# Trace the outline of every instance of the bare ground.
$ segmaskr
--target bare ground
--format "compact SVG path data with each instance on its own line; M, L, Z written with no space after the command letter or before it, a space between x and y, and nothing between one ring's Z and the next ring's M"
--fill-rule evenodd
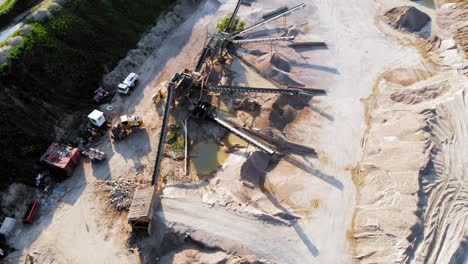
M377 81L373 94L367 101L369 126L363 142L364 154L355 180L359 191L356 211L354 236L356 241L355 258L364 263L466 263L466 238L468 230L465 220L467 203L465 162L466 150L467 96L467 80L462 69L466 63L463 58L463 50L458 48L449 33L437 30L433 31L432 41L426 42L408 33L383 28L384 32L407 44L418 47L426 59L426 67L421 69L394 69L383 74ZM446 54L451 54L449 61Z
M362 138L366 129L365 109L361 99L369 96L379 75L386 70L396 68L420 68L427 72L417 49L403 46L393 38L383 34L374 23L375 16L385 7L380 1L352 0L343 5L340 1L327 0L310 3L295 15L268 25L262 32L284 33L283 26L298 33L303 40L324 39L327 45L321 48L307 47L296 49L280 44L274 47L275 51L288 61L289 65L276 62L273 66L288 74L283 74L305 85L327 89L328 96L297 102L290 98L268 96L256 98L262 103L262 114L249 124L254 128L266 129L274 126L290 142L315 149L319 156L290 153L278 162L248 148L231 154L214 177L204 181L184 178L179 182L167 182L159 206L155 212L155 234L140 240L141 253L127 249L128 228L124 214L109 211L105 193L100 193L95 180L116 179L122 177L135 177L148 181L151 175L157 143L159 118L150 99L160 81L169 79L174 72L193 67L196 57L204 42L206 32L215 30L216 21L230 13L236 1L219 2L207 0L196 5L188 4L180 10L186 15L175 28L171 23L171 33L141 61L141 67L137 68L141 76L141 83L129 97L116 99L113 103L116 110L107 114L117 118L122 112L142 115L146 123L146 129L115 145L105 138L100 147L109 153L109 161L101 164L84 163L65 184L69 187L66 194L41 210L41 217L37 225L24 228L16 237L16 246L22 255L37 252L36 260L43 256L53 256L55 262L88 263L92 259L102 263L123 263L154 262L158 256L167 261L193 261L193 251L170 246L162 253L161 244L166 230L179 234L185 234L215 252L252 255L262 260L283 263L351 263L353 259L353 246L348 239L352 233L352 220L355 207L355 190L351 175L354 167L361 158ZM242 7L239 15L249 23L253 23L265 12L284 5L284 1L275 0L268 3L253 2L251 7ZM295 111L294 119L278 127L271 114L289 109ZM251 71L237 71L239 83L266 84ZM260 58L247 56L243 58L259 69L261 60L272 61L268 54ZM181 175L183 170L180 163L165 159L165 164ZM233 119L239 123L244 119L252 121L247 113L243 112ZM202 254L196 256L215 262L220 256L216 253L208 257ZM270 45L244 47L270 52ZM116 72L116 76L129 69L124 61ZM287 2L291 6L301 1ZM140 52L132 52L130 56L137 56ZM93 256L82 252L97 252ZM239 257L230 255L230 259Z

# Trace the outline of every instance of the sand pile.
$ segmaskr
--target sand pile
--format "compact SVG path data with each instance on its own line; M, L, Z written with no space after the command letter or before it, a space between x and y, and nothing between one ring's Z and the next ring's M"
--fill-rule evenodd
M256 62L258 69L272 79L281 84L287 86L300 87L304 87L305 85L296 79L291 72L291 62L287 58L280 54L276 53L270 54L269 53L259 57Z
M465 58L468 58L468 4L464 3L455 3L445 4L438 10L437 17L437 22L441 28L447 29L453 36L458 45L460 45L465 55ZM468 71L467 69L466 75L468 75Z
M246 97L248 98L239 99L235 99L233 102L233 109L237 111L238 110L246 111L252 113L259 113L261 109L261 105L254 99L250 98Z
M265 55L262 64L262 59L260 59L261 71L267 74L271 78L277 82L286 86L304 87L304 85L295 79L290 72L291 68L291 63L284 57L275 53L276 54L270 55Z
M468 134L468 103L466 79L455 71L439 74L429 78L414 76L414 82L403 89L401 84L389 81L385 78L379 78L377 89L368 102L370 127L364 139L363 154L355 180L359 190L355 220L356 259L364 262L383 263L390 259L394 262L406 262L413 260L418 263L449 263L451 258L457 257L463 240L468 234L468 226L463 222L468 213L462 209L468 206L468 197L466 187L468 182L466 165Z
M439 105L432 113L433 117L428 120L428 126L430 133L432 145L430 151L430 159L425 168L421 171L419 197L419 201L424 207L419 206L418 216L421 221L416 224L413 229L415 234L414 244L410 252L415 258L416 262L439 263L465 263L468 259L468 255L456 256L456 251L463 250L462 242L468 237L468 226L466 222L468 215L468 184L468 138L468 87L456 94L454 98Z
M408 86L413 84L419 81L424 80L432 76L431 72L420 69L409 69L397 68L384 73L383 77L386 81L391 83L394 84L398 84L402 86Z
M408 104L417 104L429 100L436 98L447 91L448 85L448 81L442 81L442 82L426 86L421 88L411 89L405 89L397 90L390 95L391 99L396 102Z
M270 63L277 68L285 72L290 72L291 70L291 64L287 58L277 53L275 53L271 56L270 61Z
M172 252L167 254L160 259L160 263L195 263L216 264L220 263L233 264L259 264L268 263L268 262L256 260L254 257L248 258L243 257L233 256L221 251L213 252L200 251L199 249L184 249L177 252Z
M427 38L430 36L430 25L431 19L428 15L423 12L412 6L403 6L401 7L396 7L391 9L384 14L388 24L393 27L397 29L402 30L419 35L420 37ZM428 29L425 27L429 27Z

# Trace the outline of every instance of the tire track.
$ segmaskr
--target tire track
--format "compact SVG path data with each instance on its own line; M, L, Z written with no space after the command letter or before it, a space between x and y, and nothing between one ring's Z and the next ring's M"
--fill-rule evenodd
M423 185L418 196L427 196L428 203L423 218L423 231L419 238L415 239L416 248L411 263L449 263L451 258L456 254L458 247L468 235L468 229L466 222L468 215L468 184L466 180L468 159L467 160L468 137L466 132L468 128L468 109L467 90L465 90L448 101L438 106L433 117L427 122L431 132L431 140L434 146L431 152L431 160L434 164L435 179L431 179L423 175Z

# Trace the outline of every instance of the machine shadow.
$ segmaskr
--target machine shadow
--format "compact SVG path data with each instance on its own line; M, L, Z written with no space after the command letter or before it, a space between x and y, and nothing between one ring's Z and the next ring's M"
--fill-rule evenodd
M124 140L113 143L114 150L118 153L128 162L129 160L132 161L136 173L140 173L144 171L144 166L140 159L146 158L149 162L149 155L151 152L151 148L149 135L146 129L142 129L141 131L138 131L131 134L127 137L131 137L132 140Z
M319 255L319 251L302 229L297 221L298 217L291 214L287 209L282 206L280 201L270 193L269 193L265 187L266 177L267 172L274 170L278 164L278 160L273 159L265 153L257 151L251 154L247 161L242 165L240 174L241 180L247 181L261 189L265 195L274 206L282 212L281 218L289 221L294 230L307 248L311 255L315 257Z

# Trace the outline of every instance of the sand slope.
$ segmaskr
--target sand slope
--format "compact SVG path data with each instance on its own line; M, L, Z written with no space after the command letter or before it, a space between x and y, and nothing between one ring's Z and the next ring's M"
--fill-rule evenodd
M385 72L376 83L372 96L367 100L368 112L368 129L363 141L363 157L358 168L355 180L359 190L355 220L355 258L365 263L463 263L467 261L466 248L468 204L466 167L468 114L467 107L468 80L463 74L463 55L450 38L427 42L408 36L409 33L388 32L397 38L401 37L406 42L414 41L419 46L432 45L424 55L427 59L424 67L420 69L408 68L400 68ZM446 60L447 53L452 53L452 59Z

